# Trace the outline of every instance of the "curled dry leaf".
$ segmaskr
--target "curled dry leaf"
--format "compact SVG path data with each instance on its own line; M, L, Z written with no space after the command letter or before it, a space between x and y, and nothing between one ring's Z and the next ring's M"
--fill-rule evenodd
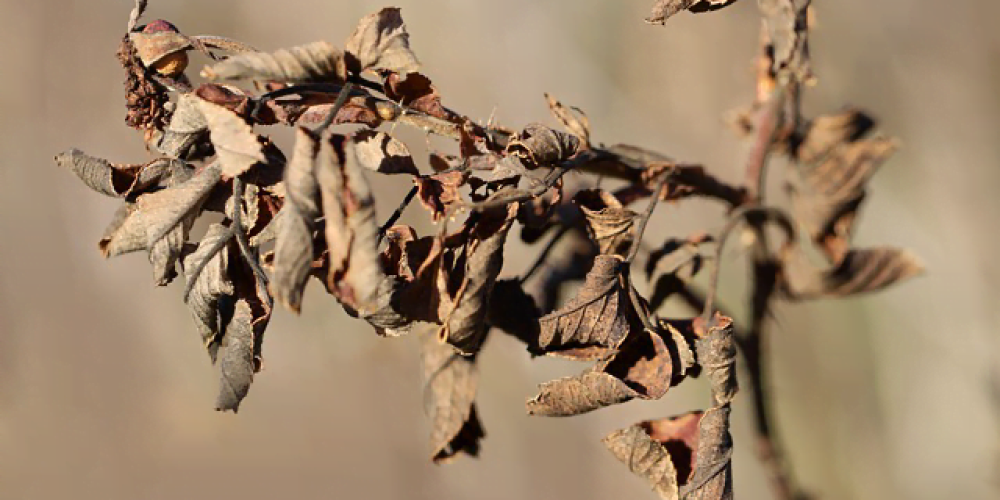
M424 177L415 177L414 182L418 188L418 196L422 205L431 212L432 220L438 221L451 211L452 207L462 201L458 189L466 183L467 173L460 171L447 171Z
M853 249L846 252L840 262L826 270L820 270L804 262L804 257L798 255L786 271L788 293L794 298L842 297L862 293L878 291L920 274L924 271L924 264L914 254L907 250L889 247L878 247L866 249Z
M790 72L796 82L808 82L812 77L808 46L808 11L811 0L759 0L758 4L765 21L767 31L766 36L772 60L772 72L776 74L782 71Z
M315 176L314 166L318 150L317 137L307 129L300 127L296 133L296 141L292 159L285 170L286 203L283 208L284 215L277 230L274 253L274 268L271 289L276 301L295 312L300 311L302 295L309 275L314 257L313 235L317 218L320 214L318 199L319 191Z
M439 331L439 338L448 342L463 354L473 354L479 350L488 330L486 322L493 287L502 268L504 245L518 208L516 202L496 210L482 212L478 221L472 230L470 240L465 246L466 253L464 278L453 301L453 306L443 319L443 325Z
M547 416L570 416L584 413L637 398L646 399L657 399L663 396L675 380L674 373L676 368L673 361L677 356L672 352L666 341L672 341L669 333L642 330L642 324L633 326L635 331L612 357L604 359L580 375L558 379L540 385L538 395L527 402L528 414Z
M431 333L421 335L421 356L424 384L424 403L431 422L431 438L432 460L436 463L444 463L453 459L458 453L465 453L477 457L480 446L479 442L485 435L476 413L475 399L478 381L478 373L475 356L463 356L457 353L449 345L442 343Z
M100 193L114 197L129 197L159 183L172 169L185 168L180 160L168 158L159 158L144 164L112 164L106 160L88 155L77 149L72 149L56 155L55 160L60 167L68 168L75 174L90 188Z
M597 255L579 293L558 310L540 318L539 347L546 352L578 359L592 359L607 356L619 347L634 326L634 317L627 292L622 285L621 273L625 265L621 257L610 255Z
M557 131L540 124L534 123L528 125L515 137L509 142L506 149L507 153L523 159L528 168L536 168L540 166L547 166L567 159L577 154L581 147L580 139L574 135Z
M231 178L242 174L258 163L267 163L261 139L253 132L252 128L244 119L225 107L201 99L199 105L206 120L210 131L210 138L220 162L222 175L226 178Z
M226 247L232 240L232 230L227 226L220 224L212 224L193 252L183 257L184 276L190 291L186 299L188 307L191 311L202 339L214 361L221 340L225 319L220 312L220 299L234 295L235 290L227 275L229 252Z
M793 149L795 159L804 163L813 163L832 152L837 146L858 141L874 128L876 120L862 110L854 108L849 108L835 114L820 116L810 121L806 130L802 135Z
M699 438L699 423L703 415L700 410L682 415L653 421L644 421L627 428L616 431L603 438L602 442L617 459L628 466L633 473L649 481L660 498L668 500L680 500L680 488L687 485L694 470Z
M849 248L857 210L865 195L865 186L877 169L896 149L896 143L892 139L872 138L838 146L828 153L821 162L813 166L798 166L790 177L789 185L796 216L831 261L838 262Z
M172 60L181 61L178 57L182 56L183 65L186 66L187 62L186 51L192 49L193 45L190 39L181 33L169 22L161 20L155 20L148 25L140 32L129 32L129 37L134 46L141 61L145 67L161 72L164 61ZM171 69L168 73L175 73L175 69L182 71L183 67Z
M179 256L191 226L198 215L202 204L219 180L219 169L215 165L206 167L189 179L166 189L141 195L136 200L135 204L125 213L125 217L114 223L99 245L104 256L109 257L148 248L151 262L154 266L154 280L161 285L169 283L173 276L173 266Z
M568 107L564 105L550 94L544 93L545 97L552 113L563 125L569 132L575 135L582 141L584 145L589 146L590 142L590 121L584 112L576 107Z
M164 130L164 132L157 145L157 149L166 156L173 157L183 157L208 128L208 123L204 116L200 105L201 99L192 93L184 93L178 97L176 108Z
M387 98L411 110L415 110L437 118L452 121L458 118L450 112L442 105L441 97L429 78L420 73L410 73L406 75L401 75L397 73L391 73L385 78L384 90Z
M705 12L720 9L736 2L738 0L658 0L652 8L651 15L644 20L648 23L664 25L667 19L679 12L685 10L696 13Z
M360 165L370 170L385 174L406 174L418 176L419 172L410 154L408 149L404 143L383 132L367 131L360 131L354 134L352 138Z
M628 251L634 239L632 231L637 213L624 207L620 201L613 194L597 189L580 190L572 199L583 212L588 234L598 246L601 254L616 255L624 257Z
M372 69L387 70L405 75L419 69L419 62L409 46L409 37L398 7L382 9L361 19L355 30L348 38L345 44L346 51L358 59L362 69Z
M343 52L325 40L287 49L280 49L272 53L242 53L203 69L200 75L210 80L225 80L248 79L282 82L304 83L311 82L345 82L350 71Z

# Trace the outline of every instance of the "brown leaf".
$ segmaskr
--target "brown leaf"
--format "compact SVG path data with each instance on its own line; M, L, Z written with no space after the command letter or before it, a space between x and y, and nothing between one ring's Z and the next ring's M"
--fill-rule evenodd
M896 142L890 139L873 138L839 146L829 153L822 162L813 166L798 166L790 177L789 185L796 217L806 228L811 236L832 262L838 262L850 246L856 212L865 195L865 186L877 169L896 149Z
M397 73L391 73L386 77L384 87L387 98L409 109L419 111L428 115L450 121L460 119L455 114L449 111L442 105L441 97L429 78L420 73L411 73L402 75Z
M269 81L302 83L311 82L344 82L347 78L349 70L343 51L324 41L320 41L287 49L280 49L272 53L240 53L214 65L204 67L200 76L210 80L252 79Z
M341 136L333 135L322 139L316 163L316 178L319 186L326 223L325 232L330 260L328 286L348 311L363 316L379 295L379 288L384 276L380 266L377 248L378 230L371 190L359 164L354 145Z
M799 161L805 163L812 163L823 158L840 145L858 141L868 133L875 125L874 119L862 110L854 108L849 108L835 114L821 116L812 120L806 130L793 149L795 158Z
M699 435L698 435L695 467L690 480L681 490L681 498L699 500L733 499L732 472L733 441L729 431L730 405L726 405L709 409L702 415L698 422Z
M143 31L129 33L130 40L136 48L137 54L145 67L152 68L165 59L175 54L183 54L194 47L189 38L178 32L176 27L168 22L162 20L158 20L148 24ZM186 55L184 59L186 65Z
M550 94L544 93L550 109L550 110L569 132L575 135L586 145L590 145L590 123L588 118L584 112L576 107L568 107L564 105Z
M776 74L781 70L791 72L797 82L808 82L812 77L809 58L808 41L808 11L810 0L759 0L758 5L762 15L765 19L765 25L767 29L767 40L770 46L770 52L773 59L772 72Z
M683 10L687 10L696 13L711 11L720 9L736 2L736 0L658 0L652 8L651 16L645 19L646 23L663 25L668 18Z
M523 159L529 168L535 168L554 164L570 158L580 151L581 145L580 140L577 136L557 131L539 124L535 123L528 125L508 143L506 150L508 154L516 156Z
M427 176L414 178L414 182L418 188L418 197L422 205L430 211L433 221L438 221L446 215L454 205L461 202L461 196L458 190L466 182L467 174L461 171L448 171Z
M539 345L545 352L577 359L595 359L614 352L623 342L633 326L633 319L628 292L622 285L621 274L624 264L620 256L598 255L578 294L558 310L542 317L539 321L540 325Z
M348 38L345 44L346 51L354 55L359 61L362 69L374 69L387 70L402 74L414 72L419 68L419 62L409 46L409 37L398 7L389 7L368 15L361 19L355 30Z
M544 383L539 388L539 394L527 402L528 414L546 416L568 416L577 415L636 398L647 399L658 399L666 393L674 379L673 357L660 332L643 331L641 325L636 325L635 335L631 336L612 357L601 361L580 375L572 377L567 377Z
M188 231L200 212L201 205L219 180L219 169L215 165L206 167L189 179L169 188L139 196L133 208L128 211L123 219L101 239L99 247L106 258L141 249L149 249L150 260L154 267L154 279L159 286L167 283L173 278L173 266L183 247Z
M889 247L877 247L866 249L853 249L846 252L840 263L825 270L820 270L804 262L802 256L795 259L786 270L789 293L796 298L840 297L880 290L920 274L924 271L924 264L908 250Z
M285 214L277 231L274 254L274 269L271 287L275 300L294 312L300 312L302 295L309 275L314 257L313 236L317 218L320 214L318 199L319 192L314 167L319 145L314 134L307 129L299 127L296 132L296 141L292 159L285 170L286 203L283 210Z
M359 131L352 136L357 156L361 165L367 169L385 174L406 174L418 176L419 172L405 144L389 135L383 132L367 131Z
M90 156L77 149L72 149L56 155L55 160L60 167L68 168L75 174L90 188L100 193L114 197L128 197L149 187L157 185L162 178L175 168L182 168L180 160L168 158L159 158L144 164L113 164L103 159Z
M438 333L440 339L449 343L463 354L474 354L479 350L488 330L486 323L490 299L494 285L503 265L503 255L506 238L517 212L517 203L512 203L501 209L481 213L465 249L466 253L465 266L462 273L464 279L453 301L454 305L443 319L443 324Z
M484 432L476 414L475 399L477 390L478 376L475 357L466 357L457 353L448 345L441 342L432 334L422 334L421 339L421 357L424 381L425 407L431 421L431 434L432 460L436 463L443 463L452 459L459 453L466 453L472 456L478 456L480 438L484 438Z
M235 113L224 107L201 99L200 104L202 112L208 124L211 140L221 165L221 171L224 178L230 178L235 177L247 171L256 164L267 162L261 140L253 131L251 126L242 118Z
M620 201L612 194L598 189L586 189L578 192L573 199L583 213L587 226L588 233L598 246L601 254L625 256L630 248L634 238L632 234L636 213L624 207Z
M202 112L200 103L204 101L192 93L183 93L178 98L176 107L156 147L164 155L170 157L183 157L208 128L208 124Z
M696 319L693 326L694 330L700 337L696 342L697 355L708 376L712 391L713 405L719 407L730 404L738 390L738 384L735 369L735 363L737 352L733 332L732 319L722 315L716 312L705 332L705 325L701 322L700 318Z
M628 466L633 473L645 479L651 483L655 492L663 499L676 500L680 498L680 488L688 483L695 466L699 437L699 423L703 415L700 410L682 415L653 421L644 421L627 428L616 431L603 438L602 442L617 459Z

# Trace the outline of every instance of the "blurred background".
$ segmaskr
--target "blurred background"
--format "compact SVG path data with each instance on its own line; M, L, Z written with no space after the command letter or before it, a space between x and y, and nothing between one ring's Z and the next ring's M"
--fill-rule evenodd
M152 287L151 272L143 253L105 261L95 247L118 202L91 192L51 158L71 146L121 163L147 160L139 135L124 125L123 73L114 56L132 5L131 0L0 1L0 7L0 304L0 499L332 498L523 499L654 498L644 480L634 477L603 448L600 437L642 419L659 418L709 404L705 381L686 382L658 402L634 402L572 419L528 418L523 405L542 381L579 372L584 365L528 358L518 343L495 335L482 355L479 412L488 433L480 457L442 466L431 465L415 338L381 339L311 285L301 318L278 310L266 334L265 363L238 415L213 412L216 378L176 284L166 288ZM882 293L856 298L781 306L773 328L773 376L778 428L803 487L826 498L998 498L1000 490L1000 271L996 225L1000 179L1000 2L844 1L815 3L818 22L811 39L818 85L806 94L809 115L857 104L881 119L881 131L900 138L904 148L875 176L856 240L859 246L893 245L911 248L926 262L928 274ZM398 0L415 50L449 106L475 118L519 128L532 120L553 123L542 95L545 90L589 113L596 142L629 142L703 164L723 178L738 181L746 149L723 124L724 112L751 101L758 22L755 2L748 0L712 15L679 14L663 28L642 23L653 1ZM340 45L360 17L383 6L377 1L152 0L145 19L167 18L187 33L228 35L267 50L325 39ZM738 498L771 498L753 449L747 392L735 400L735 479ZM659 208L649 234L650 243L722 223L720 208L693 202ZM724 271L723 301L739 313L745 273L737 264ZM378 183L379 213L386 217L409 186L404 180ZM522 273L532 254L517 243L503 274ZM412 208L403 220L428 231L424 212ZM421 159L422 136L402 134Z

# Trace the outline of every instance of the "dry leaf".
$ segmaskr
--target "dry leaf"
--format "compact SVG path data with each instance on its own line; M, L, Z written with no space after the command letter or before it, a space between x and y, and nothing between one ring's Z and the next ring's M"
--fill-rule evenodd
M234 295L235 290L227 275L229 252L226 247L232 239L232 229L222 224L212 224L194 251L183 257L184 276L190 291L186 299L187 304L193 315L203 341L211 357L215 359L222 335L225 318L220 317L219 304L221 297Z
M404 143L383 132L367 131L361 131L354 134L352 138L360 165L370 170L385 174L406 174L418 176L419 172L410 154L408 149Z
M862 293L878 291L920 274L924 271L924 264L908 250L889 247L878 247L866 249L853 249L846 252L840 263L825 270L820 270L804 262L804 257L798 255L790 264L786 271L788 292L795 298L841 297Z
M223 80L250 79L281 82L305 83L310 82L342 82L346 81L349 70L342 51L324 40L286 49L280 49L272 53L242 53L210 66L205 66L200 75L210 80Z
M207 121L211 140L221 165L221 171L224 178L231 178L242 174L258 163L267 163L261 139L254 133L251 126L242 118L225 107L204 100L200 100L200 104L203 115Z
M448 171L424 177L415 177L414 182L418 188L418 197L422 205L431 212L432 220L436 222L448 214L453 206L462 201L458 189L466 183L467 173L460 171Z
M798 139L797 143L793 149L795 158L802 163L813 163L834 151L837 146L858 141L874 128L875 122L873 118L862 110L854 108L849 108L832 115L825 115L811 120L805 133Z
M696 13L711 11L720 9L736 2L736 0L658 0L653 7L650 17L645 19L646 23L663 25L668 18L681 11L686 10Z
M296 133L296 141L293 156L285 170L286 203L283 209L285 215L277 232L274 253L274 270L271 287L275 300L294 312L300 312L302 296L314 259L313 235L315 228L316 219L320 214L318 199L319 191L315 176L314 166L318 150L318 142L314 134L301 126Z
M578 359L592 359L605 356L618 348L634 326L635 317L632 311L627 290L622 286L621 273L625 264L620 257L609 255L598 255L593 262L593 266L586 276L585 282L577 295L558 310L539 319L540 327L539 347L545 352Z
M375 69L392 71L403 75L416 71L419 67L419 62L409 46L409 36L400 14L400 8L390 7L366 16L360 20L355 30L348 38L345 44L346 51L354 55L359 61L362 69Z
M577 154L581 148L580 140L577 136L557 131L539 124L535 123L528 125L508 143L506 150L508 154L523 159L528 168L536 168L540 166L548 166L563 161Z
M634 238L632 234L636 213L624 207L622 203L612 194L602 190L590 189L580 190L572 199L583 212L589 235L597 245L601 254L625 256L629 250Z
M202 112L200 103L203 101L193 93L182 93L178 98L175 109L161 137L156 146L157 150L162 154L169 157L183 157L201 137L203 132L208 131L208 124Z
M114 197L129 197L159 183L162 178L175 168L185 168L180 160L168 158L159 158L144 164L113 164L103 159L87 155L78 149L71 149L56 156L55 160L59 166L70 169L90 188L100 193Z
M466 453L472 456L478 456L480 438L484 438L484 432L476 414L475 400L478 378L475 357L462 356L447 344L442 343L431 333L421 335L421 357L424 381L425 409L431 421L431 434L432 460L436 463L444 463L451 460L459 453Z
M589 146L590 142L590 121L584 112L578 108L574 107L568 107L564 105L550 94L544 93L550 109L550 110L569 132L577 136L585 145Z
M680 499L680 488L688 483L694 470L699 438L699 424L704 412L696 411L682 415L654 421L644 421L627 428L616 431L603 438L602 442L617 459L628 466L633 473L645 479L651 483L655 492L663 499L676 500Z
M429 78L420 73L411 73L404 75L392 73L385 80L384 89L387 98L411 110L415 110L437 118L452 121L459 119L456 115L443 107L441 97Z
M479 350L488 330L486 322L493 286L503 266L503 251L507 236L517 212L517 203L512 203L501 209L481 213L466 248L466 264L462 274L464 279L454 299L454 305L445 317L438 335L441 340L445 340L464 354L473 354Z

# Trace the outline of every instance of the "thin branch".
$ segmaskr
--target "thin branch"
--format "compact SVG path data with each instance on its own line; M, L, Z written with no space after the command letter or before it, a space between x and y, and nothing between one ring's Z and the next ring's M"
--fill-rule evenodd
M673 169L663 174L652 194L652 198L640 220L635 235L633 243L626 261L630 264L639 252L641 242L648 222L659 200L664 194L667 184L672 175Z
M388 229L393 226L413 199L417 194L419 189L418 186L414 185L405 196L403 200L393 213L379 229L377 240L377 244L380 243Z
M321 123L312 131L319 136L332 124L335 119L337 114L346 102L353 88L353 82L346 82L341 89L332 108Z

